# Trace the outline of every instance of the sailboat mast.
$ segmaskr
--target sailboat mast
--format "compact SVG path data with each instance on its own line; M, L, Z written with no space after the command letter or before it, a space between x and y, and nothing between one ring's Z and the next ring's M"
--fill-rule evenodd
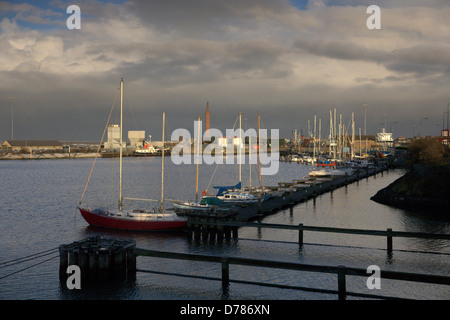
M330 108L330 131L329 140L330 138L329 145L329 155L331 159L332 152L332 148L333 134L333 129L332 125L333 127L332 118L332 112Z
M316 160L316 116L315 114L314 118L313 141L313 164L315 164Z
M198 125L197 140L198 138L197 145L197 161L196 184L196 202L198 202L198 187L199 169L199 162L200 144L200 133L201 135L200 128L200 122L201 120L199 115L198 120Z
M261 146L260 135L260 114L258 114L258 157L259 175L259 186L260 190L262 188L261 177L261 170L260 153Z
M242 116L242 111L239 115L239 141L238 148L239 166L239 182L243 181L242 180L241 177L241 172L242 154L241 144L242 142L242 122L241 124Z
M161 198L160 211L163 212L164 208L164 165L165 145L165 135L164 137L165 129L165 112L163 112L163 116L162 135L162 173L161 182L162 180L161 187Z
M119 210L122 210L122 198L123 200L122 193L122 159L123 153L122 149L123 141L123 78L121 78L120 88L121 92L121 101L120 122L120 135L119 160L119 199L118 204Z
M352 111L352 135L351 148L352 146L351 154L351 158L353 159L355 155L354 145L355 137L355 127L354 114Z

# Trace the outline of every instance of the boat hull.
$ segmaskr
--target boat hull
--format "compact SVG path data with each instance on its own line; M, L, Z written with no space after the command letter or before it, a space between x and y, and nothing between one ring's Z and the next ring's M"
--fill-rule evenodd
M186 202L180 203L173 201L172 204L175 210L175 212L182 214L193 212L212 213L227 213L232 212L234 208L232 206L228 207L226 207L215 205L200 205L197 203L192 204L194 205L186 204Z
M171 220L169 219L138 219L119 217L114 217L104 213L95 213L88 209L79 208L81 214L86 221L88 223L93 226L111 229L124 230L147 231L160 231L178 230L183 229L186 225L186 220L180 218Z

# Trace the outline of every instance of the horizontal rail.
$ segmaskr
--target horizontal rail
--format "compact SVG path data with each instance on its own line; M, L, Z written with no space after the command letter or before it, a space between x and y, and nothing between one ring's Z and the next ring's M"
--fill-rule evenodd
M160 202L160 200L149 199L143 198L136 198L124 197L123 200L138 201L154 202Z
M347 275L369 277L368 272L364 269L341 266L310 265L293 262L288 262L237 257L231 257L215 256L199 254L179 253L144 249L134 248L132 253L136 256L142 256L205 262L221 263L222 267L222 290L227 291L230 282L267 286L314 291L338 294L339 299L345 299L346 295L387 299L396 299L392 297L347 292L345 283ZM248 281L234 280L229 280L229 264L278 269L284 269L319 273L336 274L338 277L338 291L323 289L309 288L289 286ZM446 276L433 275L390 271L381 271L380 276L385 279L398 280L433 284L450 285L450 277ZM172 276L199 277L195 276L172 273L166 273ZM167 274L164 272L150 271L137 269L138 271L154 273ZM200 277L208 280L219 280L221 279L206 277Z
M274 229L297 230L320 232L336 233L355 234L363 235L382 236L402 237L419 238L435 239L450 240L450 234L436 234L417 232L390 231L376 230L341 228L328 227L306 226L302 224L296 225L289 225L279 224L263 223L241 222L234 222L199 222L203 225L217 226L217 225L233 227L243 227L266 228Z

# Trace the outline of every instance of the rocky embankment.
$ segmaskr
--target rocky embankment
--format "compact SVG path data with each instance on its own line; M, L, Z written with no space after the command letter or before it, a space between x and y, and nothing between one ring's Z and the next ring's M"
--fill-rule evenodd
M419 173L410 171L385 188L377 192L371 199L376 202L390 206L414 210L415 209L421 210L428 209L432 212L447 212L450 205L450 178L449 174L433 172L423 172Z

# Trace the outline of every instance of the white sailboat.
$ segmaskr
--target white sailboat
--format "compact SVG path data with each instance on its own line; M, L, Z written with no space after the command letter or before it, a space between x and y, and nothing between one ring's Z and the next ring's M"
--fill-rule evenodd
M122 194L122 161L123 151L120 147L119 164L119 197L117 210L111 210L104 208L99 208L81 207L81 200L78 209L85 220L91 225L104 228L124 230L149 231L156 230L171 230L184 228L186 225L186 219L177 215L174 211L168 211L164 210L164 152L162 155L162 172L161 201L160 208L156 209L128 210L123 207L123 200L152 201L158 201L156 200L131 198L124 198ZM120 87L121 97L120 130L120 146L122 146L122 133L123 95L123 79L121 79ZM163 112L163 129L162 138L164 146L164 136L165 114Z

